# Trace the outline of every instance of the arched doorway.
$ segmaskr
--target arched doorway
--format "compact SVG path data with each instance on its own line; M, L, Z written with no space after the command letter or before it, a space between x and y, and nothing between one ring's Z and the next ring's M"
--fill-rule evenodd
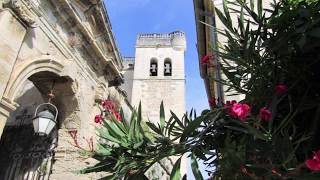
M0 180L26 179L31 180L44 179L48 179L51 173L52 166L54 161L55 150L58 140L58 130L63 120L67 113L63 109L65 102L64 98L66 93L72 96L72 80L66 77L62 77L52 72L46 71L42 71L34 74L24 81L19 90L16 90L14 100L19 106L15 111L11 113L9 118L6 123L3 134L0 141ZM60 114L58 118L58 123L54 130L46 137L36 135L33 130L32 121L36 107L40 104L47 101L47 94L52 88L56 97L52 102L54 104L58 107Z

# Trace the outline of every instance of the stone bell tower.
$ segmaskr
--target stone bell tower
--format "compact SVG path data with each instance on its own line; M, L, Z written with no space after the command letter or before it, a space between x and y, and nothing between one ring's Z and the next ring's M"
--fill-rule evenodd
M184 32L178 31L166 34L141 34L137 35L133 78L132 91L132 97L131 104L137 108L141 100L143 117L149 119L153 122L159 122L159 108L162 100L164 103L166 118L167 121L170 116L170 109L180 118L185 112L185 80L184 57L184 53L186 49L186 40Z

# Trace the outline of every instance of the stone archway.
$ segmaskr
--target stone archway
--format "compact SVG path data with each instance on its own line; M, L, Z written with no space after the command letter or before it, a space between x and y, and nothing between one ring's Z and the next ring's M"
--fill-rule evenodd
M16 96L17 91L21 89L21 87L26 80L33 75L38 73L41 72L50 72L57 75L58 76L60 76L62 71L63 71L64 66L58 61L52 58L41 58L37 59L33 59L27 60L22 63L17 65L14 70L14 72L11 77L10 76L9 82L4 93L4 98L6 98L10 103L14 103L14 101L13 101Z
M11 85L9 90L6 94L9 101L16 104L17 108L12 112L11 112L6 124L0 143L0 158L0 173L0 179L6 180L17 179L46 179L50 176L56 147L58 139L58 129L64 121L77 107L77 99L74 97L73 84L71 77L59 76L58 70L47 66L39 66L39 62L35 64L37 65L30 69L30 65L26 68L25 68ZM52 102L59 108L59 115L57 128L51 133L49 137L42 138L34 134L32 123L33 114L37 105L47 101L46 95L52 87L56 97ZM72 103L75 109L66 108L67 103ZM42 61L46 63L47 61Z

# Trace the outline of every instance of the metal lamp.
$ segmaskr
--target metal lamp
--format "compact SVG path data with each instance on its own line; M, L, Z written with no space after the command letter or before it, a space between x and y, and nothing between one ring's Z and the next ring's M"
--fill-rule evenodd
M33 125L35 133L41 136L48 136L55 126L56 126L57 122L58 111L56 107L56 106L50 103L44 103L37 106L35 113L33 120Z

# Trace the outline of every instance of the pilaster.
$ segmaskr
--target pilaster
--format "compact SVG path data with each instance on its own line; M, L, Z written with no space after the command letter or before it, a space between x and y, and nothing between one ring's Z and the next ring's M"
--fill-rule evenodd
M15 64L17 56L18 56L21 45L23 42L26 33L26 29L25 28L19 21L11 10L7 9L0 9L0 65L0 101L7 86L9 78L12 73L12 70Z
M0 139L2 135L2 131L3 132L7 119L9 118L11 112L12 112L18 107L7 100L7 99L3 97L1 101L0 102Z

